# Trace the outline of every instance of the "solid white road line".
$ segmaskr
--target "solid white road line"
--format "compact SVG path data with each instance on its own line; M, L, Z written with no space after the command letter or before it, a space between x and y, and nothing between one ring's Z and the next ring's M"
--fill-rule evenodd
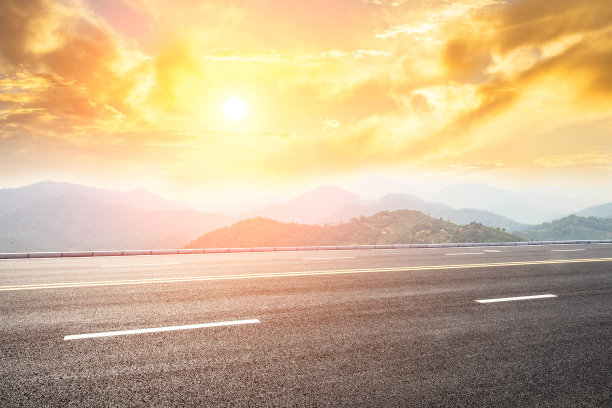
M260 323L259 319L253 319L249 320L243 320L197 324L178 326L174 326L129 330L95 333L71 335L64 336L64 340L69 340L89 338L107 337L116 336L149 333L171 331L185 330L202 328L249 324Z
M159 266L172 265L176 265L180 264L177 262L173 262L175 263L165 263L145 264L123 264L105 265L101 265L99 266L103 268L110 267L122 267L141 266Z
M483 252L464 252L460 253L446 253L445 255L449 256L458 255L482 255L485 253Z
M581 249L553 249L550 251L555 252L571 252L582 251L586 250L583 248L579 248Z
M346 257L329 257L311 258L302 258L305 260L325 260L344 259L353 259L356 257L348 256Z
M503 302L510 301L525 300L532 299L549 298L553 298L557 297L557 295L549 294L543 294L545 295L540 295L524 296L516 297L500 298L492 299L476 300L476 302L483 303Z

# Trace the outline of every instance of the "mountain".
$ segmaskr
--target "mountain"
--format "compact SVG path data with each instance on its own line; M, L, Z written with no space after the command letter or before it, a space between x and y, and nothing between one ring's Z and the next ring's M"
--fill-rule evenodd
M45 181L24 187L0 190L0 215L7 214L43 199L51 199L67 194L73 194L105 204L123 205L143 210L177 210L188 209L189 207L167 200L155 194L143 189L137 189L125 192L106 189L99 189L71 183L49 181Z
M31 201L22 207L0 215L0 252L60 251L79 250L146 249L176 248L200 235L202 231L211 230L232 223L236 219L220 214L207 214L189 210L158 210L148 211L123 205L105 204L74 193L66 193L52 198L46 197Z
M285 222L294 222L308 224L313 224L340 208L349 204L362 203L363 201L360 197L355 194L341 188L333 186L321 186L312 190L302 194L292 200L282 203L268 205L258 210L243 214L241 218L246 218L263 217Z
M523 231L515 233L526 240L579 240L608 239L612 239L612 218L579 217L575 215L571 215L566 217L531 227Z
M445 219L457 224L468 224L472 222L477 222L493 228L499 227L508 230L520 230L526 228L527 225L519 223L506 217L483 210L471 209L455 209L443 204L424 201L415 196L399 193L395 194L389 194L372 203L354 203L340 208L320 221L324 223L335 223L347 221L354 217L362 215L369 216L382 211L409 210L414 210L422 212L432 217Z
M441 202L456 208L474 208L488 211L508 217L521 223L535 224L559 218L576 210L577 201L559 194L544 192L502 190L483 183L479 184L458 184L447 187L437 192L431 197L434 201Z
M612 218L612 202L608 202L610 203L606 203L599 205L590 207L583 210L575 213L575 215L585 217L609 218Z
M418 211L401 210L392 212L386 211L371 216L355 218L346 223L326 226L285 223L261 217L241 221L229 227L221 228L203 235L186 246L186 248L231 247L288 246L328 245L378 244L417 243L472 242L496 242L521 240L516 236L476 223L462 226L428 216Z

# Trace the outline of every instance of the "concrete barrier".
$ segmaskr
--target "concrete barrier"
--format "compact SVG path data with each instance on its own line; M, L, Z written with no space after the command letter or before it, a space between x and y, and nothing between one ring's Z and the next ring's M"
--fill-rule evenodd
M121 256L123 255L123 251L93 251L92 254L92 256Z
M63 257L89 257L93 256L93 251L78 252L76 251L71 251L69 252L62 252L61 255Z
M123 256L130 256L147 255L151 255L152 250L125 250L121 252L123 252Z
M178 254L180 250L176 249L162 249L160 250L151 250L151 255L169 255Z
M0 259L45 258L74 257L109 256L159 255L174 254L198 254L221 253L260 252L303 251L348 250L379 249L435 248L468 247L501 246L555 245L572 244L612 244L612 239L607 240L583 240L549 241L500 242L488 243L452 243L373 245L356 245L322 246L278 247L234 248L177 249L138 250L94 251L43 252L21 253L0 253Z
M229 253L229 248L206 248L204 251L205 254L212 253Z
M318 247L316 246L300 246L302 247L297 247L297 251L314 251L318 250Z
M28 258L30 254L26 253L0 253L0 259L17 259Z
M50 258L61 257L63 253L59 252L35 252L33 253L29 253L29 258Z
M251 248L229 248L229 252L232 253L238 253L249 252L253 252L253 249Z
M204 254L204 249L179 249L178 252L178 254Z

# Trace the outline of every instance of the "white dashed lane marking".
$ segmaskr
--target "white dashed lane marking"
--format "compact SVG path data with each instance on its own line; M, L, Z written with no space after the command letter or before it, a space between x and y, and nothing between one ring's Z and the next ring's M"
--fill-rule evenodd
M123 264L105 265L101 265L99 266L103 268L118 267L125 267L152 266L159 266L172 265L176 265L180 264L176 262L174 263L165 263L145 264Z
M64 340L70 340L90 338L108 337L115 336L129 335L149 333L185 330L214 327L238 325L261 323L258 319L252 319L250 320L243 320L209 323L195 324L179 326L174 326L151 328L128 330L105 332L83 334L71 335L64 336Z
M444 254L448 256L463 255L483 255L486 253L482 252L462 252L460 253L450 253Z
M351 256L348 256L344 257L324 257L306 258L302 258L305 260L325 260L344 259L353 259L356 257Z
M544 294L542 295L521 296L517 297L499 298L492 299L476 300L476 302L481 303L507 302L508 301L528 300L533 299L549 298L553 298L557 297L557 295L549 294Z

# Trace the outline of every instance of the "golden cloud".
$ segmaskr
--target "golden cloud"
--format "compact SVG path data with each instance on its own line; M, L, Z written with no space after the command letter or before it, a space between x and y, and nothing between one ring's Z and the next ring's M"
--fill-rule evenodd
M563 167L567 166L590 165L588 166L597 165L604 165L612 163L612 153L608 153L600 150L594 150L585 152L567 155L550 155L539 158L535 160L535 163L540 164L546 167Z
M280 0L242 4L219 1L126 0L134 15L147 15L148 30L126 30L125 23L98 13L85 1L7 0L0 3L0 133L15 151L49 148L109 160L132 157L154 168L184 172L216 168L225 174L299 174L399 166L434 161L441 167L457 164L461 156L485 149L492 157L473 158L454 170L472 169L474 163L499 163L514 166L501 147L504 140L527 140L529 135L549 135L558 127L605 118L612 108L612 11L608 1L521 1L475 0L455 2ZM552 169L581 158L592 165L603 158L576 140L569 150L588 153L560 156L543 155L536 163ZM248 114L242 123L227 123L220 112L224 100L236 93L248 102ZM229 169L235 161L242 164L240 169ZM480 164L478 169L498 169Z

